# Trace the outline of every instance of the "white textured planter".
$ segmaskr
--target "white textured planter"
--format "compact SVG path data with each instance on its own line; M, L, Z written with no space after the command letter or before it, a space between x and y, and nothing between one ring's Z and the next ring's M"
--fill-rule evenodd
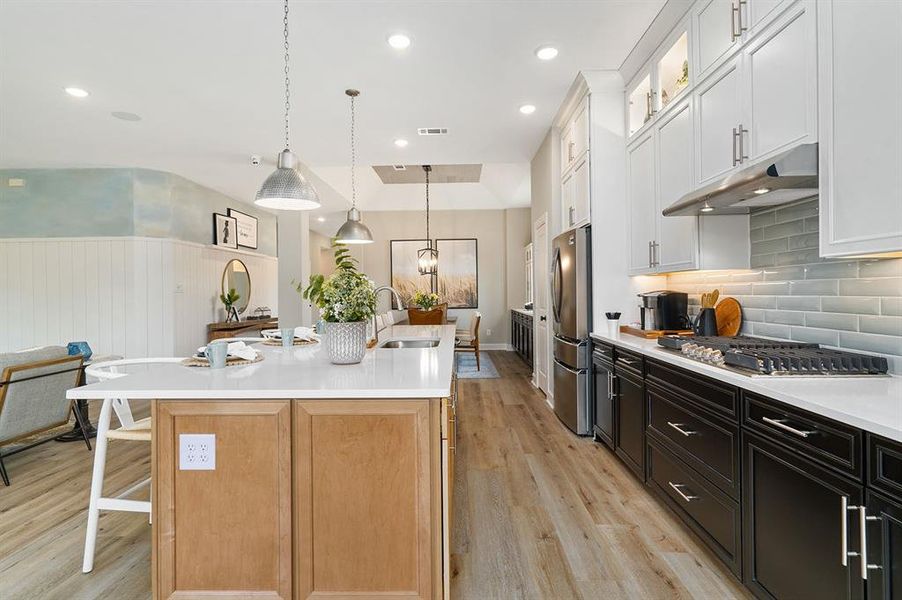
M355 364L361 362L365 355L366 345L367 321L341 323L325 322L325 337L331 362L335 364Z

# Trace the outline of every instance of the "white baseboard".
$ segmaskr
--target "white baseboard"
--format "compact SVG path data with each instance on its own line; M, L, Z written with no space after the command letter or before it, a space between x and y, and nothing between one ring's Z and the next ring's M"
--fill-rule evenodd
M513 347L509 344L505 343L480 343L480 350L494 351L498 350L505 351L513 351Z

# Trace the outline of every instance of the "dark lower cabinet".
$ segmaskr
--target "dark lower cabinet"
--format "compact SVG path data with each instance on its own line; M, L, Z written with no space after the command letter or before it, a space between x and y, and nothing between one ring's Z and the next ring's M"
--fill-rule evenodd
M868 600L902 600L902 504L878 493L868 491L866 505L866 539L868 551L866 557L867 570L862 575L867 577L867 592Z
M863 500L863 486L801 457L799 452L789 450L753 434L743 432L743 524L744 583L760 598L795 599L860 599L864 597L864 583L860 575L860 556L847 554L860 552L859 507Z
M614 405L613 364L600 352L593 353L594 379L594 421L593 432L597 440L601 441L609 447L614 449L614 436L615 432L614 425L615 414Z
M645 482L645 400L644 381L642 377L634 374L626 369L617 369L614 377L616 394L615 409L616 424L615 453Z

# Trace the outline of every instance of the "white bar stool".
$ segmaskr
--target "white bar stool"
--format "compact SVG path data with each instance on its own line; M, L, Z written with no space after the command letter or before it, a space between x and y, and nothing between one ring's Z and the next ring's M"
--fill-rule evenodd
M135 422L127 398L104 398L97 426L97 431L84 551L82 573L92 572L100 511L107 510L148 513L150 521L151 502L128 499L129 496L152 482L149 477L129 487L115 496L109 497L102 496L108 440L113 439L132 441L150 442L152 438L152 425L150 416ZM128 375L120 372L117 367L140 364L179 363L184 359L179 358L148 358L144 359L122 359L93 364L85 369L86 375L103 381ZM116 412L121 427L115 429L110 428L112 410Z

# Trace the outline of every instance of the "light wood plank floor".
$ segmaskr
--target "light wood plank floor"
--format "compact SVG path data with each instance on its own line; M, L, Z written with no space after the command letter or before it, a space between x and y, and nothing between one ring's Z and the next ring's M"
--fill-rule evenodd
M575 438L560 423L528 381L528 368L511 352L491 352L502 378L485 380L460 380L460 435L456 486L455 527L452 538L452 599L593 599L748 598L739 584L664 506L657 502L611 453L588 439ZM88 576L80 573L92 456L83 445L51 443L9 458L6 462L13 486L0 489L0 597L4 599L79 599L106 598L125 600L150 598L150 529L143 515L107 512L101 516L95 570ZM131 483L149 471L149 447L138 443L114 442L121 450L108 455L108 492Z

